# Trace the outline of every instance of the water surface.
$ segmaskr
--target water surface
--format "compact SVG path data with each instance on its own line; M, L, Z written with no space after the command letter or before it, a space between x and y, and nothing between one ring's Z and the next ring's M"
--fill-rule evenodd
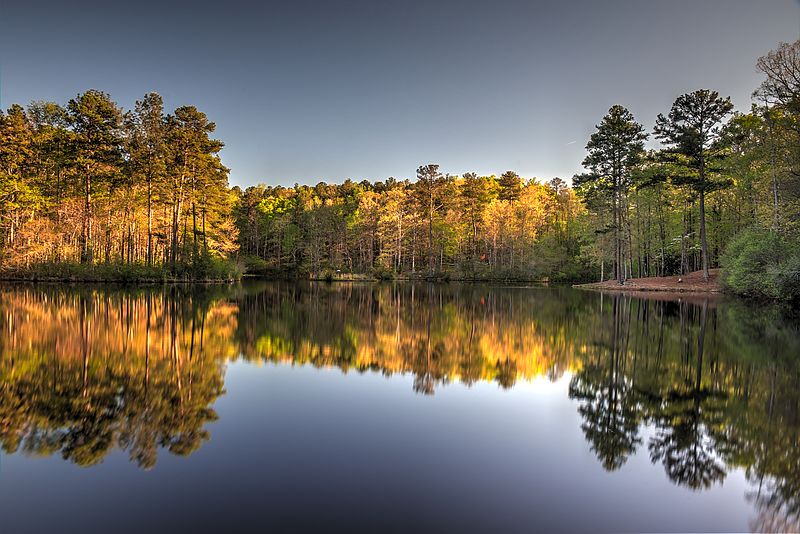
M6 532L76 531L93 532L272 530L507 531L695 531L800 530L800 339L797 318L780 309L716 297L644 298L544 288L503 288L473 285L247 283L236 286L143 288L0 286L0 530Z

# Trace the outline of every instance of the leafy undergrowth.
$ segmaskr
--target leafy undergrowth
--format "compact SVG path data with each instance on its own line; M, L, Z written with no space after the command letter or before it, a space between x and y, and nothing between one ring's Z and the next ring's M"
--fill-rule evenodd
M164 265L148 265L140 263L106 263L91 265L69 262L44 263L27 266L11 266L0 269L0 279L27 281L99 282L142 283L153 283L201 281L207 282L240 280L243 270L235 263L228 260L205 258L191 264L177 264L174 268Z

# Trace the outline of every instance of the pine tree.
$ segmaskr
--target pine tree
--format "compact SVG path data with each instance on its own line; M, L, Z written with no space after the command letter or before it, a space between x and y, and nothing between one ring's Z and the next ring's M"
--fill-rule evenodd
M620 285L624 283L625 277L623 263L623 243L624 237L622 232L624 200L631 182L631 171L640 160L644 149L643 142L647 137L642 126L635 121L633 116L624 106L614 105L596 128L596 132L592 134L586 148L589 153L583 162L584 167L590 169L591 173L582 177L578 182L579 190L593 189L593 194L611 198L615 247L614 265L616 278Z
M95 90L90 90L69 101L68 108L70 123L74 132L74 162L76 169L82 176L84 206L81 239L81 262L90 264L94 262L93 208L94 204L94 196L98 190L108 185L109 180L119 173L123 161L122 154L122 112L108 94Z
M691 191L699 195L699 219L703 276L706 281L709 276L709 261L706 226L706 195L711 192L729 186L731 181L719 175L720 168L719 164L726 154L721 135L724 119L731 113L733 106L729 98L723 98L715 91L702 89L677 97L668 115L659 114L654 131L656 136L668 147L662 154L662 158L672 164L673 171L670 178L674 184L688 186Z
M128 164L130 172L137 178L143 178L146 190L147 230L147 238L146 263L150 266L153 262L153 219L154 197L156 189L162 182L166 171L166 147L165 143L166 127L165 118L163 112L163 101L160 95L156 93L149 93L141 100L136 102L134 112L126 114L126 121L129 157Z

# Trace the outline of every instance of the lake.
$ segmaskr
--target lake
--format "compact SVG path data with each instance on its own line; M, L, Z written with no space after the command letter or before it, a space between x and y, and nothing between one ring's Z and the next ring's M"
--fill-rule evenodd
M788 311L717 296L639 297L555 288L467 285L248 282L238 285L124 289L120 287L0 285L0 528L1 532L312 531L696 531L800 530L800 321Z

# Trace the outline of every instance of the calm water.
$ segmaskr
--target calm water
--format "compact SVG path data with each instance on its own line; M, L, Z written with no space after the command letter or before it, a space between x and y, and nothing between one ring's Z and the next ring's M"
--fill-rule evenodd
M361 530L522 532L541 531L731 531L800 529L800 332L798 320L777 309L718 299L651 300L558 289L444 285L317 285L249 283L234 287L125 289L0 286L0 532L231 531Z

